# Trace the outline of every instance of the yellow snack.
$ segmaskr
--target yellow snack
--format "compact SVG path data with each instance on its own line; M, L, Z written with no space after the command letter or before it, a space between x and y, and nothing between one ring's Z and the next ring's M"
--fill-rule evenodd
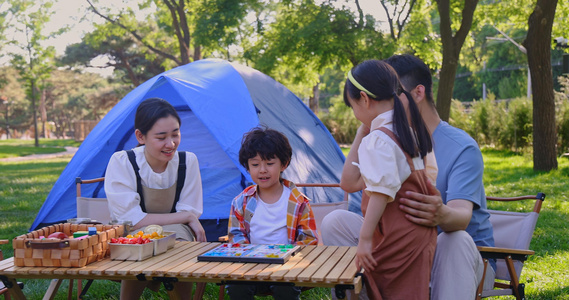
M161 235L163 233L163 229L162 226L158 225L149 225L144 229L144 233L147 234L151 234L154 232L155 232L159 235Z

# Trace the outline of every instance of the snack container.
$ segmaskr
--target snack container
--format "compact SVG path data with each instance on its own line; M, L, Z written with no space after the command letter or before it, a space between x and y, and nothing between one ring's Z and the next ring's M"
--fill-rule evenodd
M109 243L110 249L110 255L112 260L120 260L141 261L151 257L153 255L154 247L155 242L151 242L146 244L129 244Z
M174 232L165 232L163 233L164 237L163 238L152 240L154 245L154 249L153 251L154 255L158 255L161 254L174 247L176 238L176 233Z

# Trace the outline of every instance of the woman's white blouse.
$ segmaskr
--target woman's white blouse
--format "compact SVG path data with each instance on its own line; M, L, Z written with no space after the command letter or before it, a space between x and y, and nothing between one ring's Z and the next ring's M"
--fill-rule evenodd
M358 164L361 174L366 186L365 190L367 193L374 192L384 194L390 197L389 201L393 201L402 184L411 174L411 170L408 164L403 151L388 135L379 130L374 130L384 126L393 132L393 110L389 111L379 115L372 121L370 134L363 138L358 151L359 163ZM426 169L429 179L433 184L436 182L437 168L435 158L433 152L430 152L427 157L427 166L424 165L424 161L419 157L412 158L416 170Z
M136 224L146 216L140 206L140 197L137 191L136 175L127 155L126 151L120 151L113 154L109 162L106 170L104 183L105 191L109 204L109 210L113 219L124 220L130 220L132 224ZM191 152L186 152L186 176L184 185L181 191L180 198L176 206L176 211L187 211L192 213L199 218L203 211L203 196L201 178L198 161L195 154ZM155 189L167 189L176 183L179 160L177 151L170 162L169 161L165 171L161 173L155 173L147 162L144 153L144 145L133 149L135 154L143 187L144 186Z

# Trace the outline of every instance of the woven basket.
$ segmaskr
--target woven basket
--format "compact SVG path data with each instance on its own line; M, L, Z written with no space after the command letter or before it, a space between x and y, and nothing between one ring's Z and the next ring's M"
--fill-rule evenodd
M102 259L110 254L108 240L122 236L124 229L123 225L77 224L64 223L48 226L14 238L13 242L14 254L14 262L15 266L26 267L83 267L88 264ZM52 239L39 239L40 235L46 237L52 233L57 232L62 232L71 237L75 231L88 231L88 227L96 227L98 233L83 239L78 240L71 238L59 241Z

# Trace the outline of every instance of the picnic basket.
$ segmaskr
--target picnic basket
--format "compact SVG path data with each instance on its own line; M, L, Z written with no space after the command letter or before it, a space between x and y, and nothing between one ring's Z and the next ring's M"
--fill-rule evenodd
M17 237L13 238L14 260L15 266L26 267L83 267L88 264L102 259L109 255L110 252L108 242L110 239L122 236L124 229L123 225L79 224L62 223L45 227ZM73 236L73 233L79 231L87 231L89 227L96 227L98 233L83 239L67 239L58 241L53 239L40 239L40 235L46 237L52 233L57 232L62 232L69 236Z

